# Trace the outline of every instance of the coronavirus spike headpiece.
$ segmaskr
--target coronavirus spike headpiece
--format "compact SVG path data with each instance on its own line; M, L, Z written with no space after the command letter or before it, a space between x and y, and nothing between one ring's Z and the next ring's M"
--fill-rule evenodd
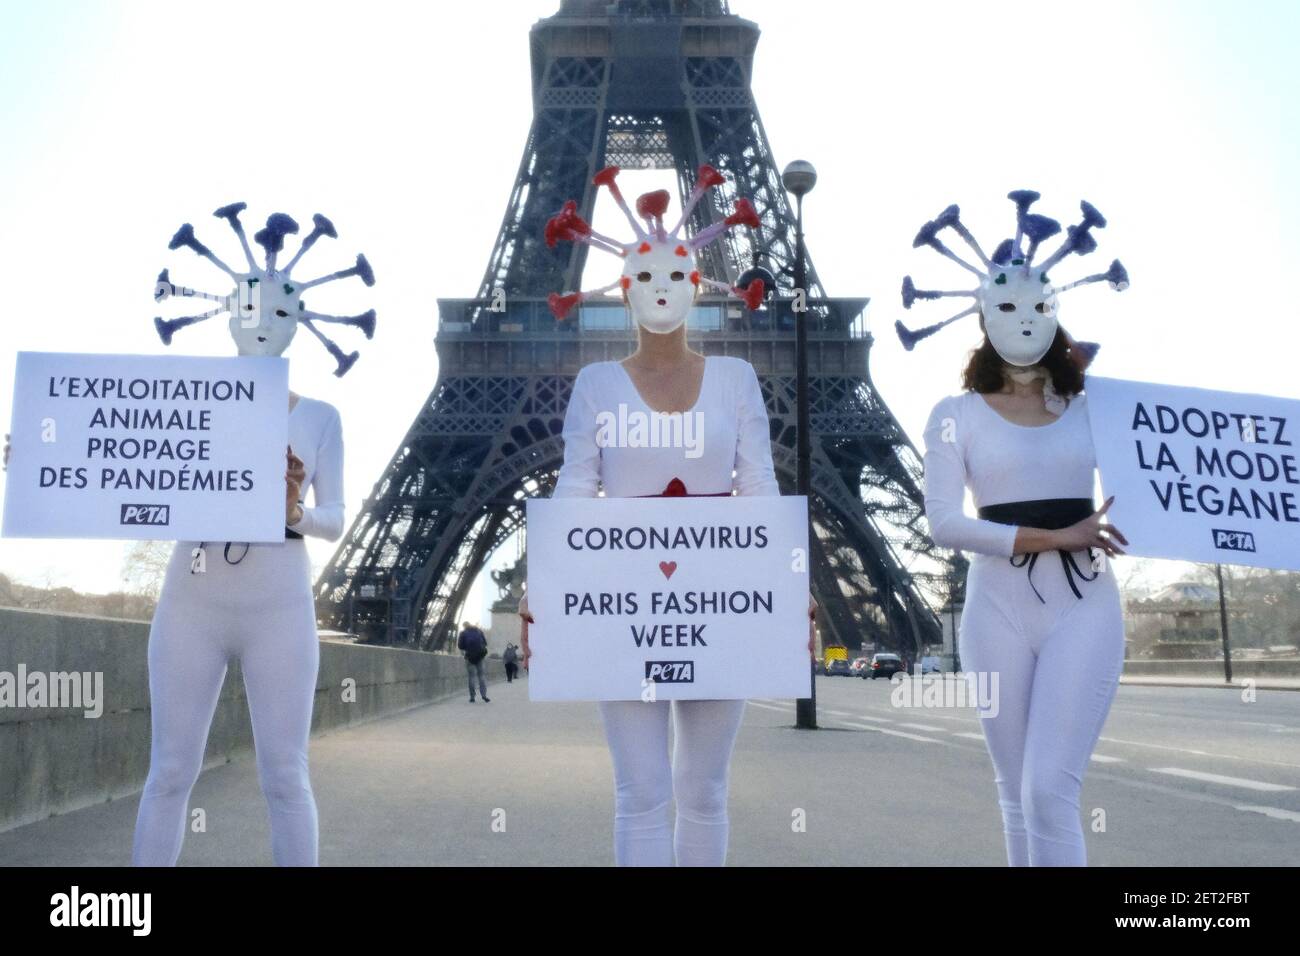
M1105 280L1117 291L1128 287L1128 274L1119 260L1114 260L1107 270L1061 286L1052 285L1047 272L1071 253L1085 256L1098 246L1091 230L1106 227L1106 220L1089 202L1081 202L1082 220L1067 228L1064 242L1039 265L1033 261L1041 243L1062 231L1058 221L1027 211L1040 196L1032 190L1017 190L1007 195L1016 205L1017 219L1015 239L1006 239L988 257L960 220L958 205L948 206L938 217L924 224L913 242L914 248L925 244L979 277L978 288L964 291L917 290L910 275L902 281L903 308L910 309L916 300L955 296L972 298L974 304L943 321L913 332L898 321L895 327L905 348L910 351L916 343L966 315L983 314L986 333L1001 357L1011 365L1030 366L1040 361L1054 340L1057 328L1057 294L1080 285ZM983 266L977 267L955 253L938 238L939 232L950 227L973 251Z
M226 273L236 283L233 292L223 296L174 285L166 268L157 278L154 297L158 303L172 297L203 299L217 304L207 312L168 319L155 317L154 324L164 344L170 345L175 330L229 312L229 331L241 355L280 355L286 350L301 322L319 339L338 364L334 375L343 376L356 361L360 353L345 354L334 342L316 327L316 323L334 323L359 327L368 339L373 336L376 318L374 309L356 316L338 316L307 310L301 294L314 286L356 275L368 286L374 285L374 275L364 255L358 255L354 266L301 283L291 278L292 269L321 236L337 237L334 225L320 213L313 217L313 230L305 236L289 263L279 268L277 263L286 236L298 234L299 224L285 213L275 213L268 217L265 228L255 233L252 239L264 249L264 265L258 266L238 214L247 207L241 201L215 210L214 216L227 220L238 239L249 268L242 272L231 268L198 239L191 224L181 225L168 246L174 250L185 245Z
M672 231L666 230L662 221L671 197L665 189L646 193L637 198L635 215L617 187L618 166L604 168L594 177L593 184L606 187L632 227L635 238L627 244L598 233L578 214L576 201L570 200L546 223L544 239L551 248L561 240L580 242L620 257L625 262L620 280L593 291L550 294L549 305L557 319L563 320L580 301L621 288L638 323L653 333L671 332L684 322L699 285L740 297L751 310L758 308L766 291L762 279L754 279L744 289L702 277L696 265L695 253L737 225L758 229L759 218L750 200L739 198L731 215L688 238L681 235L692 212L707 190L726 181L711 165L700 166L694 186Z

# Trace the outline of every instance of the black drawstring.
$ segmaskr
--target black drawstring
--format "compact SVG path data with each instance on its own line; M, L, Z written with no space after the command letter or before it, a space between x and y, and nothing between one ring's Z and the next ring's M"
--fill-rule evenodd
M1100 573L1099 569L1094 571L1090 576L1080 569L1074 559L1072 552L1057 549L1059 554L1067 582L1077 599L1082 599L1083 595L1075 581L1075 577L1086 582L1096 580ZM1042 552L1034 552L1010 557L1011 566L1018 568L1027 567L1027 578L1031 587L1041 603L1047 604L1032 579L1033 570Z
M1073 499L1045 499L984 506L977 510L980 518L1002 524L1058 530L1068 527L1091 516L1096 511L1091 498ZM1078 567L1072 552L1057 549L1066 579L1077 600L1083 597L1075 579L1089 582L1097 579L1101 569L1094 570L1090 576ZM1031 578L1041 552L1034 552L1010 557L1012 567L1025 567L1030 585L1041 604L1046 602Z

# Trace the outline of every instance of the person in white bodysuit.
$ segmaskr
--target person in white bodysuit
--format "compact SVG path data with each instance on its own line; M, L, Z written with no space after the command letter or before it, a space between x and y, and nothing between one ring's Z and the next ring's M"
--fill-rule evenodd
M722 179L708 166L702 167L679 226L670 233L661 226L668 193L646 193L636 202L645 227L634 219L614 184L617 168L603 170L594 181L609 188L638 235L626 248L623 275L618 283L638 327L638 349L626 360L593 363L579 370L563 423L564 460L554 492L554 497L625 497L696 495L780 495L772 463L767 411L754 368L742 359L698 354L687 347L685 319L702 279L695 267L693 252L739 221L756 227L747 216L743 200L734 216L688 240L676 236L702 192ZM615 862L622 866L720 866L725 863L728 839L728 776L731 754L744 712L744 700L618 701L598 703L615 775ZM624 407L639 413L684 413L702 423L698 457L685 447L630 447L602 443L596 416ZM594 235L570 205L548 224L547 238L585 241L604 249L616 243ZM586 294L552 296L552 309L561 320ZM524 663L530 664L528 625L532 620L526 595L520 606ZM755 308L764 293L762 280L733 291ZM669 745L670 714L675 731L671 757ZM670 820L675 799L676 824Z
M923 228L917 242L957 259L935 236L942 228L954 228L988 266L972 307L955 317L977 311L985 335L964 373L965 393L938 402L925 430L925 511L935 543L972 554L958 644L965 672L997 676L997 699L980 721L994 766L1008 860L1012 866L1086 864L1079 804L1082 779L1117 688L1124 655L1123 619L1117 584L1107 558L1122 553L1123 534L1103 520L1111 502L1093 508L1095 459L1083 388L1085 368L1093 350L1074 342L1056 322L1056 291L1047 281L1047 269L1066 254L1092 251L1089 230L1106 222L1085 202L1083 223L1070 229L1065 246L1040 266L1031 261L1040 241L1060 230L1054 221L1025 212L1038 195L1024 190L1009 196L1017 203L1018 232L988 259L961 225L954 205ZM1084 281L1108 280L1116 289L1127 286L1127 274L1116 260L1108 272ZM903 285L904 303L951 294L917 291L908 276ZM898 325L907 349L947 322L914 333ZM968 489L980 517L965 515L962 503Z
M201 769L209 728L230 660L240 663L254 732L258 776L269 810L274 862L278 865L316 866L318 851L317 813L308 773L307 751L319 658L310 564L303 536L337 540L344 530L343 442L340 415L330 404L290 393L286 482L286 540L280 543L178 542L172 554L150 631L148 653L152 731L150 768L139 806L132 856L134 865L167 866L176 864L187 827L189 795ZM368 338L373 334L375 313L345 318L309 312L299 299L304 288L355 274L370 286L374 278L363 255L354 267L302 284L291 276L292 267L320 236L334 236L333 224L320 215L291 262L281 269L275 264L285 236L298 231L296 222L279 212L253 237L266 251L265 268L255 262L238 219L243 203L217 209L215 216L229 220L247 256L249 272L235 273L200 243L187 223L172 240L172 249L184 244L226 271L236 281L236 291L225 297L196 294L223 303L207 315L154 321L165 344L177 329L229 310L229 329L240 355L280 355L288 348L299 324L305 324L336 358L340 377L356 361L357 353L344 355L312 322L336 322L361 328ZM158 281L156 299L197 295L173 285L164 270ZM315 500L305 503L309 487Z

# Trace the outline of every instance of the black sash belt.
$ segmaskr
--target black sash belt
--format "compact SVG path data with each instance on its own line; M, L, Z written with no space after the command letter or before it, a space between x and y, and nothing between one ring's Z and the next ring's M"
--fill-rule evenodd
M236 560L231 561L231 549L235 542L225 542L223 549L223 558L228 564L235 565L239 564L246 557L250 547L249 543L243 542L238 543L243 549ZM287 527L285 529L285 540L302 539L303 535ZM204 548L207 542L199 542L199 549ZM190 573L194 573L193 567Z
M1089 517L1096 511L1091 498L1070 498L1066 499L1046 499L989 505L978 509L979 518L1002 524L1053 530L1063 529ZM1101 572L1095 571L1090 575L1079 568L1071 552L1058 549L1066 580L1077 599L1083 597L1075 578L1086 582L1095 580ZM1025 567L1030 585L1041 604L1046 603L1032 580L1032 574L1041 552L1011 556L1010 562L1014 568Z

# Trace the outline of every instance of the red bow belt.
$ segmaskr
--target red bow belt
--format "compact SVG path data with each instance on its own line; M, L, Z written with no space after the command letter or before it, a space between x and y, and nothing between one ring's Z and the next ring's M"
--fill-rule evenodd
M637 496L638 497L729 497L733 494L729 491L716 493L694 494L689 492L683 482L678 478L674 477L666 486L661 494Z

